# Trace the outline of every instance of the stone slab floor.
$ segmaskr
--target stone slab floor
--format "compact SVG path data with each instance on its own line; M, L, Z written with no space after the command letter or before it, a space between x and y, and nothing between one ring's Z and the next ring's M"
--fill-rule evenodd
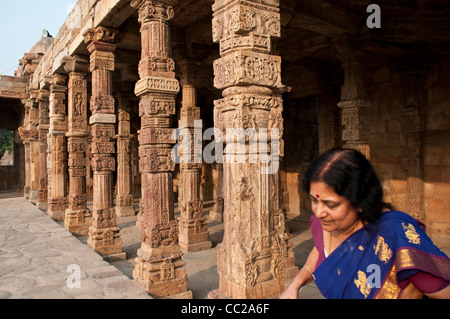
M17 195L1 193L0 198L0 298L25 299L89 299L94 298L105 299L150 298L145 289L125 275L114 266L104 261L103 258L56 222L25 199ZM79 265L80 283L80 288L71 288L75 282L68 277L75 273L71 265Z

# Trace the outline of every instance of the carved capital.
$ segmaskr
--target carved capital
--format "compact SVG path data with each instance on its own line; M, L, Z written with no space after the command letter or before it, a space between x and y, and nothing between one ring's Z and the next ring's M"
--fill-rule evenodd
M84 74L88 73L89 61L79 56L67 56L63 58L64 69L69 73L74 72Z
M281 37L281 23L278 5L275 1L264 1L264 5L258 2L246 1L232 1L227 3L227 1L217 1L213 7L214 12L213 27L213 41L218 42L234 36L246 36L252 33L258 36Z
M39 90L38 96L36 100L37 102L42 103L49 102L49 98L50 94L49 90L44 89L40 89L42 90Z
M145 0L131 0L131 6L139 10L139 22L144 23L153 20L168 21L174 17L174 11L173 6L178 5L178 0L159 0L155 1Z
M104 26L100 26L94 29L89 29L83 34L85 43L89 43L97 41L109 43L113 43L115 42L118 31L117 29L102 27Z

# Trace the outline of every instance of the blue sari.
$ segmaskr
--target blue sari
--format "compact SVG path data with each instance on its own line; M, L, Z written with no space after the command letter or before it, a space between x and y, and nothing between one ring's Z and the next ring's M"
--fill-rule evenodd
M336 299L346 299L399 298L401 289L398 283L421 271L426 272L434 276L450 281L450 259L438 248L434 244L414 218L402 212L392 211L383 214L377 221L369 224L352 234L319 265L313 274L313 278L322 294L327 298Z

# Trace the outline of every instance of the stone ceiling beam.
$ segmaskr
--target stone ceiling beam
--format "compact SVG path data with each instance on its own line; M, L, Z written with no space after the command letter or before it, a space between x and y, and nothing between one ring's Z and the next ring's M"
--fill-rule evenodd
M333 36L346 33L351 34L357 34L359 31L362 17L363 11L359 15L348 10L342 7L328 2L324 0L317 0L315 1L297 1L297 5L295 10L295 14L290 23L290 26L304 29L328 36Z

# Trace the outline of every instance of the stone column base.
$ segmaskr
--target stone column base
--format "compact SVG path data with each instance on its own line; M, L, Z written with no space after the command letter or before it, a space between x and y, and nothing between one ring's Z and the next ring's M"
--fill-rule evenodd
M292 252L292 254L284 259L285 269L285 280L288 281L288 280L291 281L297 274L299 270L299 269L295 264L295 256Z
M81 236L86 236L89 234L89 230L91 223L92 218L89 209L81 210L73 210L67 209L65 213L65 218L64 223L65 229L71 232L76 235Z
M116 206L115 209L117 218L118 217L126 217L135 216L136 214L134 207L130 206Z
M29 201L35 205L36 205L38 192L35 190L30 190L29 193Z
M66 197L57 197L53 198L49 197L48 202L48 209L47 213L50 217L56 221L60 222L64 222L65 216L65 212L68 207L68 198Z
M97 229L92 226L89 229L89 237L87 242L88 246L92 247L96 251L104 258L108 258L111 256L121 256L122 260L126 260L126 254L122 251L123 246L122 241L120 237L120 227L114 227Z
M48 210L48 202L43 202L37 201L36 204L37 207L41 210L45 212Z
M187 281L187 275L185 265L185 261L181 258L183 254L178 245L168 246L153 248L143 242L137 253L136 264L133 274L133 278L146 289L149 294L155 298L184 299L192 299L192 292L188 290Z
M63 222L65 218L65 210L52 210L50 207L47 212L48 215L54 220L58 222Z
M207 227L206 218L200 218L188 220L187 221L181 218L179 220L179 243L180 247L183 252L194 252L202 250L206 250L211 248L212 244L209 240L209 233Z

